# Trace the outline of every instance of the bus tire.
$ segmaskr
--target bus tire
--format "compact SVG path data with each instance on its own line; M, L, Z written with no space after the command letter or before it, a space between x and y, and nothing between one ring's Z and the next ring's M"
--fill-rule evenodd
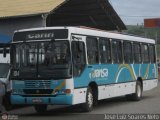
M82 110L85 112L91 112L93 110L94 100L93 93L91 87L88 87L87 90L86 98L86 102L82 104Z
M129 100L138 101L140 101L142 97L142 85L140 81L137 81L136 84L136 89L134 94L128 95L125 97Z
M46 112L47 110L47 105L35 105L34 107L37 113L41 113L42 114Z

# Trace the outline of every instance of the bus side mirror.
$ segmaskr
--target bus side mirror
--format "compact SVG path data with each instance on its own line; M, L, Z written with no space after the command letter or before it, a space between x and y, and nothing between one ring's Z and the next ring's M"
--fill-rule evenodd
M3 48L3 57L6 58L7 52L6 48Z

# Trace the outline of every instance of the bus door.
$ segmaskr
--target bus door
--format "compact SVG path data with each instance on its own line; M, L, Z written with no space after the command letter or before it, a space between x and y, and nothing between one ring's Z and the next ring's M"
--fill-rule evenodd
M72 57L73 71L74 83L75 87L74 85L75 89L77 87L81 87L86 86L87 82L86 84L87 81L85 76L86 76L85 72L86 64L85 43L82 41L84 38L80 36L76 35L72 35L72 40L73 40L71 44L72 52Z

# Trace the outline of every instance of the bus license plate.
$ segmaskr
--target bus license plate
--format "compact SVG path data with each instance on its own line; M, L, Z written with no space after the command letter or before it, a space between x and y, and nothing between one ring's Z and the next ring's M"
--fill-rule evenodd
M34 103L42 103L42 99L40 98L33 98L32 101Z

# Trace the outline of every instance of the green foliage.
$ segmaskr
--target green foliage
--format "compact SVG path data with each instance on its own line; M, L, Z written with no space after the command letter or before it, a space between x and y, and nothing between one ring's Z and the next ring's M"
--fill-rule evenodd
M124 31L130 34L132 34L138 36L149 38L153 39L157 39L160 44L159 40L160 42L160 28L143 28L145 27L141 25L133 26L129 25L128 27L127 25L127 29L128 30Z
M159 61L160 59L160 44L158 44L157 47L157 54Z

